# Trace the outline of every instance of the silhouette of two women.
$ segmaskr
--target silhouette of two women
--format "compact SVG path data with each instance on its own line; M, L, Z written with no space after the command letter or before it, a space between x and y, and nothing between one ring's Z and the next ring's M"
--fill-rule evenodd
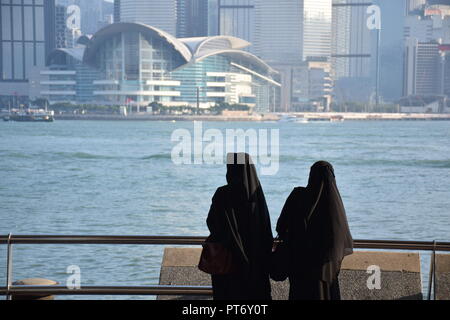
M323 300L340 299L338 277L342 260L347 255L352 253L353 243L348 225L344 207L335 180L333 168L328 162L320 161L312 165L307 188L295 187L286 201L277 223L276 229L281 239L287 242L289 257L289 280L290 284L289 299ZM218 188L213 197L207 220L207 224L210 231L210 241L216 241L231 250L239 265L237 272L225 275L211 275L214 300L271 300L271 289L269 276L273 238L269 214L263 191L250 156L244 153L229 153L227 157L227 185Z

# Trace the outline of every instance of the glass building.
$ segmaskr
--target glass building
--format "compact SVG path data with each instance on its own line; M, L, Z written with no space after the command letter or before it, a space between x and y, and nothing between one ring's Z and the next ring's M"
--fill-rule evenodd
M189 37L208 36L208 0L177 0L177 37L183 38L184 37Z
M134 23L115 23L100 30L87 43L86 47L56 50L49 57L49 69L43 73L51 75L51 79L40 80L46 85L51 85L42 91L42 95L48 97L50 101L60 101L62 97L70 102L74 98L79 102L83 100L99 104L148 106L152 102L158 102L167 106L198 106L208 108L219 102L234 104L245 104L257 111L272 111L278 98L280 85L277 72L260 59L248 52L241 50L251 44L246 41L235 37L225 36L186 38L178 39L159 29L147 25Z
M253 43L255 28L255 0L212 0L216 3L210 3L211 10L217 10L216 13L209 12L218 20L214 21L210 22L216 25L216 34L234 36L248 41Z
M167 32L173 35L176 35L177 15L177 0L165 0L161 1L149 0L120 0L116 5L115 11L116 9L115 17L120 19L120 22L129 22L142 23L154 26Z
M328 57L331 55L332 23L332 0L300 0L296 1L288 0L280 0L276 1L268 0L255 0L256 9L255 32L255 48L254 52L270 63L295 64L305 61L309 57Z
M54 0L0 0L0 103L4 105L8 104L12 101L13 106L21 103L25 103L28 96L29 87L28 80L30 72L34 67L44 67L46 55L54 48L55 34L54 26L55 6Z

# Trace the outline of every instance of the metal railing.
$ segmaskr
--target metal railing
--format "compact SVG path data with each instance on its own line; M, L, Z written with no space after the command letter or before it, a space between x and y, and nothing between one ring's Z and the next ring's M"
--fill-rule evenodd
M13 295L24 295L28 296L35 295L183 295L212 296L212 290L211 286L166 286L162 285L148 286L84 286L78 289L71 289L64 286L40 286L12 285L13 271L13 244L97 244L150 245L202 245L207 237L183 236L116 236L94 235L0 235L0 244L7 244L6 286L0 288L0 295L4 295L9 299ZM405 250L432 251L432 260L428 291L430 300L431 287L434 277L434 256L436 251L450 251L450 242L420 241L376 240L354 240L354 248L361 249L380 249Z

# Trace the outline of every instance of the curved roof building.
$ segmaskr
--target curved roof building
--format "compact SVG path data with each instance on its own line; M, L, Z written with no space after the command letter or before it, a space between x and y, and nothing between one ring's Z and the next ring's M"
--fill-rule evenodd
M116 23L107 26L99 31L88 40L85 47L70 49L57 49L48 58L60 64L57 60L65 56L77 61L81 59L83 64L96 70L97 74L91 85L93 100L98 103L122 105L131 103L142 106L146 106L155 101L168 106L197 106L206 108L220 102L235 104L246 104L260 111L271 111L277 100L279 84L277 72L259 58L248 52L240 50L247 47L251 44L244 40L229 36L221 36L177 39L166 32L154 27L138 23Z

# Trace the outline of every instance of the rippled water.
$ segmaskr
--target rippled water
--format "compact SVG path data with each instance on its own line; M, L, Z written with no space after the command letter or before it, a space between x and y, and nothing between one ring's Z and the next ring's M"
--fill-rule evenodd
M213 193L218 186L225 184L225 167L218 165L191 165L175 166L171 160L171 133L178 128L194 129L192 122L130 122L59 121L52 123L0 123L0 234L69 234L146 235L208 235L205 220ZM228 128L280 129L280 169L276 176L260 176L274 225L284 202L293 187L306 184L310 166L317 160L328 160L334 165L337 181L345 204L352 233L355 239L450 240L450 122L379 122L310 123L306 124L283 123L213 122L203 124L204 128L216 128L224 131ZM65 283L67 265L78 265L82 270L82 285L157 285L163 248L158 246L64 245L15 245L14 250L14 280L29 277L45 277ZM0 245L0 282L5 283L5 247ZM422 265L425 275L428 267L425 259Z

